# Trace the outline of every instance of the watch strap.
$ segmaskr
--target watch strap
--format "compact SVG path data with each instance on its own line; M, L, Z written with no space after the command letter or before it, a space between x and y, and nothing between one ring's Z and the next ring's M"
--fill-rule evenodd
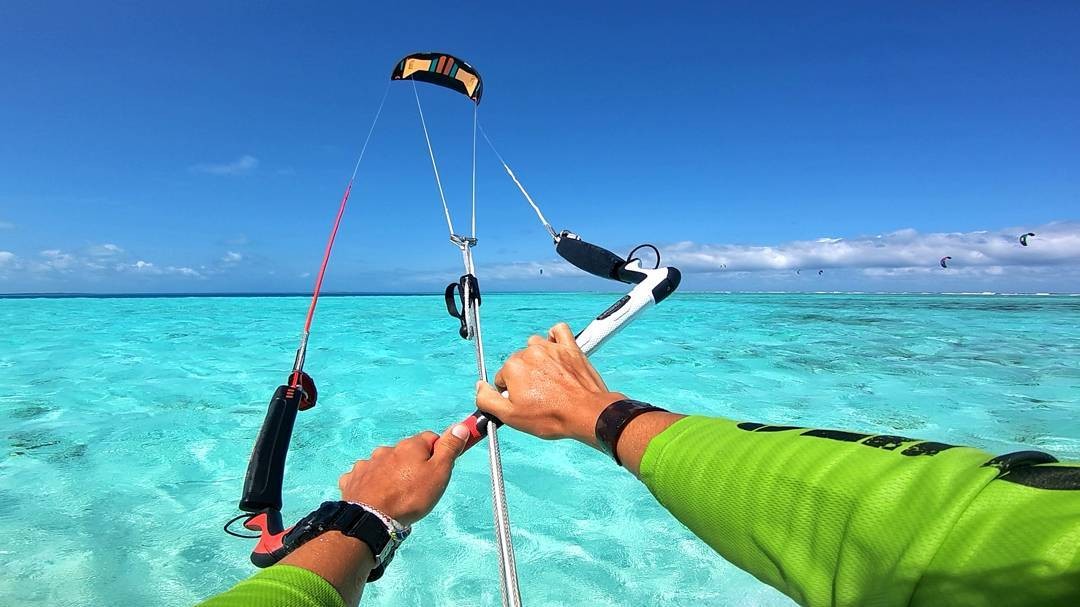
M342 501L328 501L322 503L320 507L303 518L285 535L284 544L288 546L290 552L307 542L328 531L336 531L364 542L369 547L376 565L369 574L367 582L377 581L383 574L387 565L391 562L397 546L404 538L393 532L380 517L359 505Z
M617 465L622 465L617 453L617 445L622 433L630 422L638 416L650 412L667 410L646 403L630 399L624 399L612 403L606 407L597 419L595 427L595 436L600 447L603 451L613 458Z

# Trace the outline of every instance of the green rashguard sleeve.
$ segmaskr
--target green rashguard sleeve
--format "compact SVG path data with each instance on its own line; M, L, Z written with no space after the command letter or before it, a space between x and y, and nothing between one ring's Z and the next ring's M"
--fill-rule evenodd
M229 590L200 604L199 607L345 607L342 597L332 585L314 572L298 567L286 565L276 565L261 571L255 575L239 583Z
M804 605L1080 605L1080 468L1062 464L1044 454L1028 452L995 458L980 450L902 437L735 422L716 418L688 417L677 422L650 441L640 464L641 479L662 505L723 557Z

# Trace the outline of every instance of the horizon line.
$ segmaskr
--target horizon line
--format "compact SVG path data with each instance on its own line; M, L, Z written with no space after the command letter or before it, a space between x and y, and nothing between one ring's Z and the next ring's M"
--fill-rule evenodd
M235 292L22 292L0 293L0 299L58 299L81 298L96 299L183 298L217 298L240 297L247 298L310 297L313 293L300 291L239 291ZM786 291L764 290L685 290L680 293L730 295L925 295L971 296L1080 296L1079 292L994 292L988 291L974 292L938 291ZM442 293L427 291L335 291L320 293L320 297L414 297L418 296L443 297ZM623 292L614 290L528 291L488 291L489 295L549 294L554 295L585 294L611 294Z

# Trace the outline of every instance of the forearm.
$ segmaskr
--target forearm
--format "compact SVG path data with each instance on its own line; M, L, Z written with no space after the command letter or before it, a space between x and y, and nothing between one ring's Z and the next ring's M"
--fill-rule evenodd
M359 603L367 577L375 566L374 559L367 544L358 539L334 531L325 533L306 543L283 559L280 564L304 568L316 574L334 586L343 599L345 605L352 607Z
M618 441L616 451L623 466L632 473L640 478L640 463L644 454L653 438L659 435L676 422L686 417L685 415L661 411L644 413L632 420L623 431Z
M239 583L231 589L204 602L200 607L243 607L254 605L265 607L355 607L360 600L365 582L375 564L367 544L357 539L345 536L338 532L327 532L299 547L280 562Z

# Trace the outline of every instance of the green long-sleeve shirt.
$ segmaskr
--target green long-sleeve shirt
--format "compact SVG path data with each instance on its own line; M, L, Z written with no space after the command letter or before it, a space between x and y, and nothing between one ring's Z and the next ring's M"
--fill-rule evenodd
M1080 466L1060 464L1044 454L1028 452L995 458L980 450L901 437L745 423L702 417L681 419L650 442L640 464L641 478L661 504L723 557L806 605L1080 605ZM293 567L275 566L205 603L209 606L341 607L341 597L318 575Z
M1080 468L1053 463L1050 457L1034 452L996 458L980 450L900 437L784 427L689 416L651 440L641 463L641 479L668 510L725 558L805 605L1080 605Z

